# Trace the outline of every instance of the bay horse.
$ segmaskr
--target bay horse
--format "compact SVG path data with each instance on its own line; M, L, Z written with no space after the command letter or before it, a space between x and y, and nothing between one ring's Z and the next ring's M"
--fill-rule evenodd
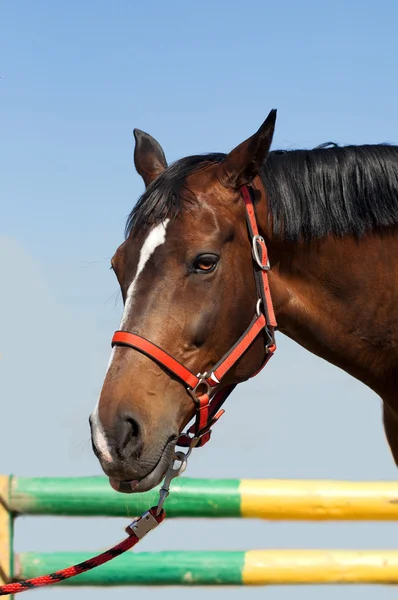
M99 400L90 418L93 449L113 488L125 493L149 490L160 482L174 456L175 447L185 426L202 411L196 388L202 386L200 398L214 392L226 396L235 385L248 379L266 362L273 340L274 327L314 354L339 367L371 388L383 401L384 428L393 457L398 465L398 151L397 145L323 146L310 150L270 151L277 114L273 109L257 132L227 154L217 153L186 157L168 166L162 147L148 134L135 129L134 164L147 187L128 218L125 239L110 261L122 291L124 311ZM213 366L231 350L235 358L224 372L222 382ZM254 235L247 217L249 208L257 230ZM261 324L247 341L247 332L253 332L255 318ZM212 425L214 412L201 424ZM235 356L244 337L247 343Z

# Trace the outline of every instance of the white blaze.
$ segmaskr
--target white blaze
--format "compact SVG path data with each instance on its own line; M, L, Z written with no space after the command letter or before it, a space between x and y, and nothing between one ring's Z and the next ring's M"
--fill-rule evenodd
M120 331L125 327L132 310L134 298L134 292L136 288L138 279L156 248L164 243L166 238L166 229L170 219L166 219L165 221L157 225L150 231L141 248L139 260L135 276L128 289L125 305L120 327ZM96 447L104 459L110 461L112 460L107 441L99 416L99 399L91 416L92 437ZM115 348L113 348L106 372L107 374L111 367L115 352Z
M166 230L169 220L168 218L164 222L157 225L150 231L141 249L136 274L128 289L124 310L121 322L120 329L123 330L123 328L126 324L132 308L134 297L134 293L139 276L144 269L148 261L158 246L162 245L165 241L166 235Z

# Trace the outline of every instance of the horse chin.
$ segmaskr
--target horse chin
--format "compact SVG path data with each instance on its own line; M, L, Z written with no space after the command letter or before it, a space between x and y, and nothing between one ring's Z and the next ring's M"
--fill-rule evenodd
M140 479L121 480L109 477L109 482L112 488L116 491L127 494L149 491L158 485L164 477L173 459L175 443L174 439L168 443L161 456L158 462L155 466L147 475Z

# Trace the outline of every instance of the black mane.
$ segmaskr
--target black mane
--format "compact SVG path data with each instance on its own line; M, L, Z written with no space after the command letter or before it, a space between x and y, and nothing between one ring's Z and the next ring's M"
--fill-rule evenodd
M284 153L271 152L262 170L262 180L270 203L274 232L282 235L286 241L292 241L318 239L331 234L338 237L350 234L360 237L367 231L398 224L398 147L386 145L371 145L336 147L329 144L310 150L295 150Z
M205 167L210 163L221 162L226 154L213 153L209 154L189 156L173 163L155 179L139 199L128 217L125 230L126 238L132 230L154 224L168 218L174 219L189 202L195 200L189 192L185 185L185 181L188 175Z
M319 239L328 235L340 236L352 234L359 238L368 230L398 225L398 147L387 145L338 146L329 142L311 150L278 150L271 152L262 170L261 176L268 198L275 233L280 234L288 241ZM212 163L221 162L226 154L208 154L188 157L177 161L164 171L143 194L129 216L126 227L126 236L136 227L147 226L163 219L176 217L189 201L193 201L184 185L187 175Z

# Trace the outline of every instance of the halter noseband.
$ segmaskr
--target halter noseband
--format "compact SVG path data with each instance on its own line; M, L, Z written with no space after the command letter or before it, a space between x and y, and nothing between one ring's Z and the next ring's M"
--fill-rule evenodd
M196 406L195 420L185 433L180 434L176 445L186 447L203 446L211 437L211 428L224 412L220 408L237 384L229 384L221 389L217 389L227 373L237 362L258 336L264 331L266 335L266 357L261 367L252 377L259 373L272 356L276 349L274 334L276 321L269 286L268 276L269 264L267 249L264 239L259 234L253 201L248 187L244 186L240 189L246 208L246 217L249 234L252 241L252 250L256 288L258 296L255 315L250 325L232 347L209 372L196 375L169 354L142 336L124 331L116 331L112 340L112 346L127 346L139 351L164 367L184 383Z

